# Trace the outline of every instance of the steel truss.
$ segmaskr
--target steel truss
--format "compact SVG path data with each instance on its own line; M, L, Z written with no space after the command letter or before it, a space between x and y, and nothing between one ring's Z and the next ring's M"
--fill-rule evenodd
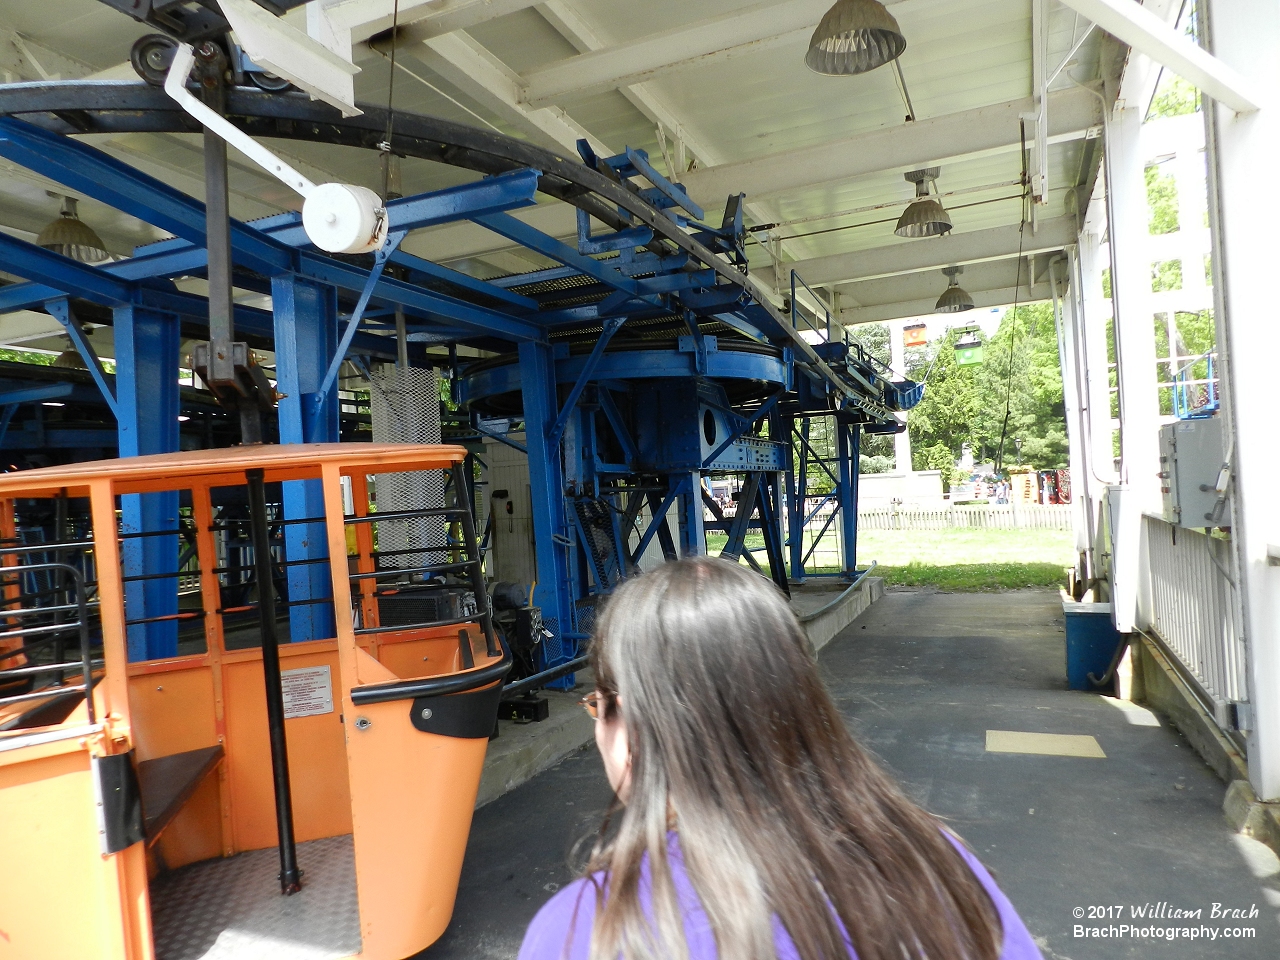
M656 541L665 557L705 552L708 528L728 533L724 556L744 558L787 588L785 550L790 543L792 578L807 576L798 532L813 456L792 442L812 417L834 417L841 440L835 467L845 551L841 575L855 572L858 432L895 430L894 412L920 399L914 384L899 384L847 343L810 344L746 272L740 197L731 198L719 226L703 222L703 211L634 149L612 157L570 158L518 140L425 116L397 113L391 150L481 173L475 182L387 204L392 235L448 222L470 221L544 257L552 266L525 274L485 281L389 247L376 258L329 257L308 246L297 213L230 225L234 285L272 295L273 312L236 307L236 328L274 348L281 377L281 442L336 441L338 415L329 385L340 359L395 356L391 317L399 311L415 344L471 345L494 355L458 370L454 388L477 437L497 434L487 417L523 420L529 463L538 569L536 603L553 638L542 649L541 667L571 661L590 630L591 602L634 573L647 547ZM99 267L75 262L17 239L0 236L0 267L26 280L0 290L0 312L40 308L62 318L75 311L116 325L117 369L114 390L95 378L118 414L121 454L175 450L177 431L145 414L160 401L176 412L178 330L208 326L208 301L176 290L172 278L202 275L208 267L204 205L75 138L84 133L197 132L199 128L163 91L145 84L71 82L0 86L0 156L173 234L174 239L140 248L128 259ZM378 149L388 127L384 109L362 103L363 115L349 118L302 95L231 88L225 101L226 118L251 135ZM577 243L546 235L513 215L541 193L578 208ZM729 473L746 478L735 517L706 509L705 476ZM139 530L159 529L173 505L142 500L132 520ZM314 490L286 491L285 517L315 515ZM766 548L758 559L745 545L748 531L761 530Z

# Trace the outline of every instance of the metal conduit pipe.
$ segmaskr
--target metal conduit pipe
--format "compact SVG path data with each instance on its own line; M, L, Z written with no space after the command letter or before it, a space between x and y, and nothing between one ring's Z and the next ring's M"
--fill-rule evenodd
M798 617L798 620L802 623L810 622L822 615L839 604L855 590L860 587L862 583L878 566L878 561L873 561L869 567L864 571L843 591L835 598L817 610Z

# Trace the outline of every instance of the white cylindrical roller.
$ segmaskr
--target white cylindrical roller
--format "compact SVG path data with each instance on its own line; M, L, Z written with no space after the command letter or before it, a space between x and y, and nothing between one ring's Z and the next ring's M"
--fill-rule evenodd
M303 225L308 238L319 248L328 252L352 254L367 252L380 248L386 240L387 220L381 199L372 190L352 184L328 183L317 186L307 197L302 210Z

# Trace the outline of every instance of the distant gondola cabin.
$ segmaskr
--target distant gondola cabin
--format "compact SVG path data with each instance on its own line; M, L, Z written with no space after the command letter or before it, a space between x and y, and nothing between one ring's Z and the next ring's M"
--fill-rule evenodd
M984 346L976 330L970 330L963 333L956 342L954 347L957 365L963 367L980 365L983 361L984 355Z

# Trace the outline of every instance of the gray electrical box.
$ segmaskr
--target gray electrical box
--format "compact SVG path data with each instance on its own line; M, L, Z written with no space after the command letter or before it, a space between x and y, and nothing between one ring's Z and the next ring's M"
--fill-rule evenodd
M1221 516L1215 520L1208 519L1214 512L1218 494L1214 489L1224 460L1223 423L1219 415L1207 418L1183 420L1160 427L1160 472L1164 519L1176 525L1190 528L1231 527L1230 502L1224 505Z

